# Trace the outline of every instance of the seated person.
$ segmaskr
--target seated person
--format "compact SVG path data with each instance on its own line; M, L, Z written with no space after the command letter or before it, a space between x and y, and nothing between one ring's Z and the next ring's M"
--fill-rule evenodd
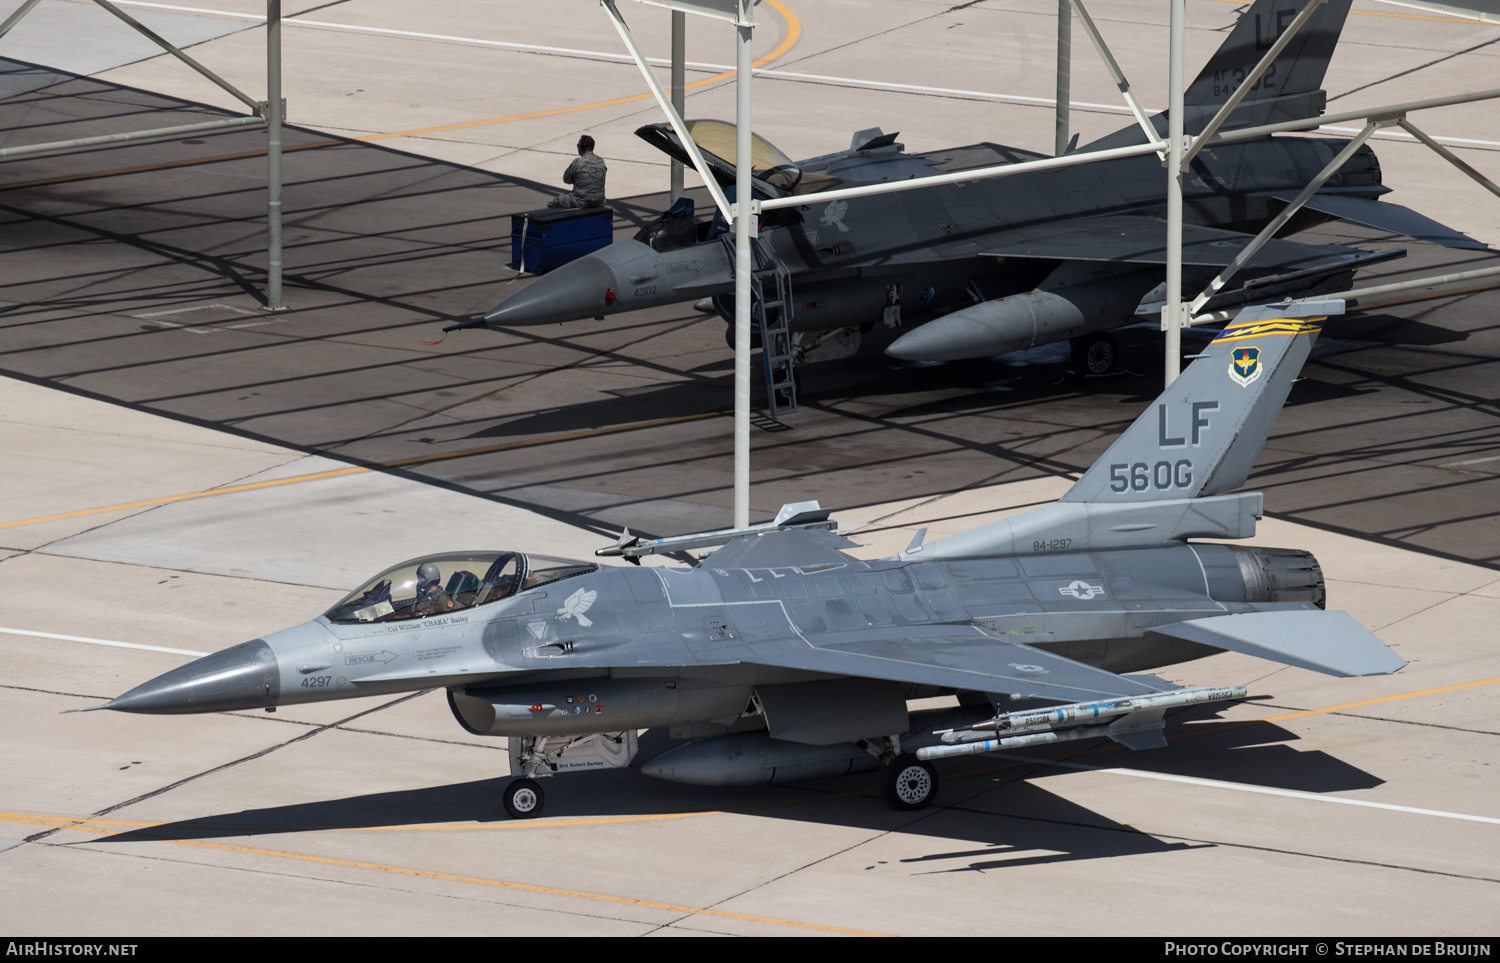
M595 142L590 135L582 135L577 144L578 157L572 162L563 175L564 183L573 185L573 192L560 194L547 203L549 208L584 208L605 206L605 184L607 168L603 160L593 153Z
M431 562L425 562L417 568L417 594L409 609L409 615L420 617L449 612L455 608L454 600L442 591L440 570L437 565Z

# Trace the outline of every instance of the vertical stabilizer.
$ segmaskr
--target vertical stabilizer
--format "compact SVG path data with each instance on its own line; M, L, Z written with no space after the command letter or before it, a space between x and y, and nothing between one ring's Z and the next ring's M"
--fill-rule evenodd
M1343 314L1344 302L1335 300L1246 307L1129 428L1060 500L1085 502L1126 502L1205 497L1243 486L1296 377L1309 354L1326 316Z
M1316 117L1324 112L1327 100L1322 84L1353 0L1321 0L1321 9L1301 28L1220 129L1225 130ZM1308 3L1320 0L1256 0L1240 17L1226 39L1185 92L1184 132L1192 136L1200 133ZM1144 133L1133 124L1089 145L1086 149L1095 150L1144 143ZM1165 110L1150 119L1160 136L1167 136L1168 114Z
M1321 8L1286 47L1223 126L1223 130L1319 116L1326 106L1326 95L1321 86L1351 5L1351 0L1324 0ZM1185 92L1185 132L1196 135L1238 88L1243 80L1307 4L1319 0L1258 0L1241 17L1227 39Z

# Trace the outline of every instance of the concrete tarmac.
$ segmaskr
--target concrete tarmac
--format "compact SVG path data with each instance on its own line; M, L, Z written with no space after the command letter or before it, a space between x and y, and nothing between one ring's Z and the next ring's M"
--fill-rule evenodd
M1181 685L1247 684L1251 701L1171 716L1168 749L1135 753L1110 745L945 763L936 806L910 815L886 809L872 775L742 791L697 789L646 780L635 768L552 778L544 819L511 822L499 804L508 769L504 742L471 737L454 723L440 693L191 718L56 713L99 703L190 658L311 618L383 566L426 552L485 547L585 558L623 525L657 535L725 525L728 500L728 369L721 322L684 309L649 312L624 324L517 333L463 332L430 347L440 325L484 309L510 290L508 215L543 203L581 129L602 140L622 235L660 208L666 167L628 132L656 118L599 12L588 2L423 5L289 3L288 72L288 312L262 313L264 140L248 130L0 163L1 328L0 645L0 894L13 930L35 935L887 933L1466 936L1493 934L1500 848L1494 753L1500 722L1493 626L1500 617L1500 436L1493 385L1500 356L1493 288L1391 300L1332 324L1252 477L1270 512L1256 543L1313 550L1328 574L1330 607L1346 609L1412 662L1395 676L1344 681L1228 653L1160 672ZM1053 498L1157 392L1160 336L1142 327L1124 332L1127 374L1082 382L1055 350L970 365L895 367L872 352L806 372L803 410L754 437L755 510L819 496L872 558ZM768 6L757 54L785 47L757 85L760 130L798 157L843 147L850 129L880 124L915 150L988 140L1050 150L1050 87L1052 3L907 3ZM205 119L235 103L180 64L37 32L0 89L0 146ZM1360 0L1329 77L1332 108L1433 96L1492 74L1499 30ZM1384 136L1374 141L1396 200L1498 243L1500 204L1417 145ZM191 11L140 7L232 82L262 89L257 1L206 0ZM1094 13L1149 105L1164 101L1164 7L1132 0ZM1409 249L1374 273L1394 278L1465 267L1483 259L1332 224L1304 237ZM1495 177L1493 107L1469 105L1417 121ZM1194 4L1191 68L1215 46L1237 5ZM1075 101L1112 104L1112 89L1075 30ZM690 114L730 116L733 93L722 79L693 89ZM664 49L661 11L623 4L653 53ZM694 25L693 61L729 63L728 40ZM1126 122L1118 108L1076 108L1085 140ZM42 0L51 17L94 6Z

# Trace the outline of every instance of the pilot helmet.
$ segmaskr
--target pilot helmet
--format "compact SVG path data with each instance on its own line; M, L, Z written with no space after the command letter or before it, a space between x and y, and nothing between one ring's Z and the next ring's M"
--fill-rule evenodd
M419 595L426 595L432 589L437 587L441 580L440 570L436 564L431 562L425 562L417 568L417 586Z

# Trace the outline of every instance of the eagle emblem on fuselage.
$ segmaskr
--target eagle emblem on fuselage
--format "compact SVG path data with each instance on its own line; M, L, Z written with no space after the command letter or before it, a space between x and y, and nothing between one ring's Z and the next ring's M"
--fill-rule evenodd
M836 227L842 232L848 232L849 228L843 223L843 219L848 209L848 202L840 200L831 202L826 206L819 223L826 227Z
M583 627L589 627L594 623L583 615L591 608L597 597L597 591L581 588L570 595L556 613L558 618L562 620L576 618L579 625Z

